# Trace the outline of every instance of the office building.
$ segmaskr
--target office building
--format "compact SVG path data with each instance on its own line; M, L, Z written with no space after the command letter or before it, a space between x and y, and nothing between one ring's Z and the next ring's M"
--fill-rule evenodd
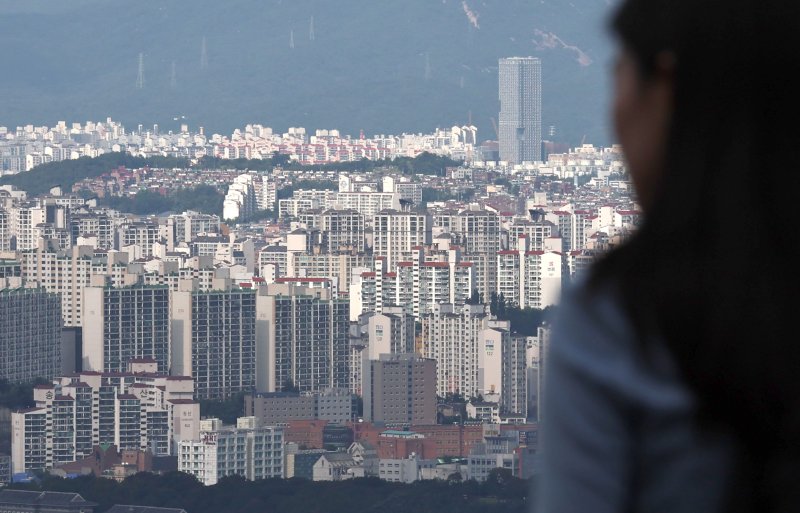
M364 421L392 424L423 425L436 423L436 361L418 357L412 354L381 354L379 359L366 361L367 368L363 376Z
M542 85L541 62L537 57L513 57L500 59L499 64L499 97L500 101L499 132L500 159L513 164L520 164L524 162L541 161L542 128L541 123L542 97Z
M286 423L292 420L323 420L334 424L343 425L354 420L356 412L354 395L348 389L335 389L331 388L319 392L302 394L298 392L269 392L245 395L245 416L255 416L262 425L277 425Z

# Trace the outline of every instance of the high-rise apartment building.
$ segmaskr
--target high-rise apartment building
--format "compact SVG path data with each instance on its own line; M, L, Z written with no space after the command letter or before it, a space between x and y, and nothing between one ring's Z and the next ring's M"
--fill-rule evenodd
M542 88L541 63L537 57L512 57L499 60L499 97L500 101L499 132L500 159L515 164L530 161L541 161L542 130L541 126Z
M170 296L168 286L134 286L121 288L101 287L85 287L83 310L84 323L83 338L83 369L101 372L124 372L132 360L151 357L165 373L170 367Z
M351 379L349 325L349 305L346 300L328 299L326 291L285 284L273 284L259 290L257 323L259 327L259 362L264 362L258 369L257 390L271 392L278 390L290 382L301 392L315 392L330 388L349 388Z
M500 407L501 413L518 415L522 417L527 417L528 396L527 387L527 337L516 335L507 339L507 346L503 348L502 377L501 403Z
M363 377L364 419L370 422L429 425L436 423L436 361L418 357L412 354L382 354L379 359L369 361Z
M0 289L0 368L0 379L5 379L13 383L30 382L37 378L52 379L61 369L61 332L62 326L61 303L57 294L49 293L42 289L16 288Z
M166 456L174 453L178 441L199 438L199 404L193 400L193 383L191 378L169 376L157 372L156 363L151 359L142 359L131 363L126 372L102 373L92 371L53 379L52 384L37 385L34 390L35 407L12 414L12 458L14 472L49 469L59 464L75 461L91 454L93 447L100 444L114 444L119 449L150 450L155 456Z
M414 248L428 244L431 240L431 219L429 215L387 209L379 212L373 217L373 252L376 257L385 257L387 269L392 269L401 261L410 259Z
M248 289L231 289L203 291L175 291L172 297L172 374L192 376L196 384L196 397L204 399L221 399L243 391L252 391L256 384L256 292Z
M487 305L464 305L443 304L436 305L432 313L422 317L422 334L424 346L424 356L437 361L437 394L442 397L449 393L459 393L467 397L482 395L487 396L501 396L502 352L510 337L508 321L496 321L489 313Z

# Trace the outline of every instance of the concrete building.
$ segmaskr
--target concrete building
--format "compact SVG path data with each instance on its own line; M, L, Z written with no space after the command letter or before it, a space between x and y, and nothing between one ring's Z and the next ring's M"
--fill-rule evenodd
M154 220L148 219L144 220L127 222L120 227L118 231L118 244L115 249L127 252L132 260L140 258L146 258L152 256L153 246L161 237L159 223Z
M0 487L4 486L11 482L12 474L11 472L12 468L11 459L10 455L0 454Z
M350 384L350 359L348 301L325 298L324 291L295 286L291 284L272 284L259 289L257 323L264 339L259 334L259 348L258 361L268 363L258 368L257 390L274 392L289 384L293 385L301 392L315 392L330 388L348 388Z
M507 321L496 321L490 316L487 305L464 305L442 304L436 306L433 313L422 317L423 355L437 361L437 395L444 396L449 393L459 393L467 397L478 396L499 396L501 392L502 362L502 349L505 342L510 336Z
M223 426L219 419L208 419L201 421L200 435L199 439L181 441L178 450L178 470L193 475L206 486L215 485L222 477L238 475L250 481L284 476L284 449L283 428L271 426L259 426L255 417L242 417L237 420L237 426Z
M229 281L219 280L217 290L204 291L182 290L172 293L172 374L192 376L195 381L197 397L205 399L222 399L240 392L251 392L256 386L257 347L256 318L256 292L249 289L231 289Z
M423 471L432 469L436 467L437 461L432 459L430 460L424 460L414 453L409 458L403 459L380 459L378 477L382 480L409 484L422 479Z
M220 220L218 216L199 213L200 212L186 211L181 214L172 215L168 217L166 226L170 240L175 244L182 242L191 243L198 235L205 234L216 234L220 233Z
M259 393L245 396L245 416L255 416L262 425L279 425L294 420L324 420L334 424L343 425L354 420L356 414L353 395L348 389L326 389L319 392L302 394L298 392L275 392Z
M505 339L507 345L503 347L502 364L502 379L501 402L500 407L502 414L519 416L527 419L528 409L528 382L527 373L528 367L527 348L528 342L527 337L513 335Z
M0 331L0 379L5 379L12 383L23 383L30 382L38 378L53 379L61 370L61 334L62 324L61 303L58 295L47 292L43 289L15 288L2 288L0 292L0 316L2 327ZM0 279L1 287L4 279Z
M373 239L373 253L375 257L384 257L387 269L393 269L399 262L411 259L414 248L430 244L432 224L431 217L425 214L406 212L401 212L397 210L387 209L379 212L372 217Z
M447 233L451 235L451 243L462 248L464 254L494 254L500 247L501 235L500 217L494 212L480 209L478 205L470 205L470 208L458 211L449 211L438 213L433 216L434 229L436 233Z
M168 372L170 368L170 295L167 286L139 286L116 288L91 286L84 289L83 316L84 320L82 361L84 369L100 372L125 372L131 360L139 358L152 358L157 362L158 368Z
M436 424L436 361L420 358L412 354L381 354L379 359L367 361L368 369L364 372L363 381L364 418L368 422L380 422L388 424Z
M321 454L313 466L312 475L313 481L340 481L350 479L357 477L364 477L364 470L354 459L352 455L345 452L326 452Z
M12 414L12 458L14 473L47 469L80 459L92 453L94 447L101 444L113 444L121 450L149 450L156 456L171 455L179 440L198 438L199 404L193 400L193 381L189 378L180 378L159 374L154 360L132 361L128 372L101 373L88 371L65 377L54 378L52 385L37 385L34 390L35 407Z
M84 288L92 285L92 276L100 276L103 286L107 283L117 287L136 284L136 276L127 272L128 255L117 251L97 252L91 246L76 245L64 251L50 249L41 244L34 250L18 253L21 264L22 276L26 283L39 285L49 292L61 294L62 312L65 326L82 326Z
M253 214L257 207L257 201L253 175L249 174L243 174L236 177L233 182L229 187L223 203L223 220L235 220L241 217L246 217Z
M523 248L515 250L503 250L497 252L497 293L502 294L507 304L524 308L535 308L540 309L557 304L562 290L563 278L562 274L564 262L562 254L550 251L528 251L522 242L528 239L520 239Z
M499 95L500 103L499 128L500 160L519 165L524 162L541 161L542 129L541 125L542 105L542 86L541 63L537 57L513 57L500 59L499 64Z

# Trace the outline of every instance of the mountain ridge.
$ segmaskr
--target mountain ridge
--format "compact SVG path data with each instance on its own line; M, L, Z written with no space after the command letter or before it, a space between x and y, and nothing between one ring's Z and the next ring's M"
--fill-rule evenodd
M587 141L602 144L610 142L606 109L608 90L606 63L612 50L603 26L609 7L605 0L577 0L573 2L506 0L406 0L402 2L290 0L249 1L177 0L168 3L80 0L69 6L41 0L24 7L7 0L0 2L0 69L14 70L0 82L0 125L42 124L115 118L130 126L158 123L163 130L177 129L182 115L192 127L204 126L207 132L227 133L248 123L261 123L282 131L290 126L339 129L348 134L420 132L468 123L470 114L482 140L495 137L490 118L497 118L497 58L525 54L543 59L543 126L556 125L560 140L576 144L586 135ZM139 53L144 59L144 89L136 89ZM206 40L207 69L201 69L202 39ZM170 88L174 61L176 88ZM313 16L314 39L309 36Z

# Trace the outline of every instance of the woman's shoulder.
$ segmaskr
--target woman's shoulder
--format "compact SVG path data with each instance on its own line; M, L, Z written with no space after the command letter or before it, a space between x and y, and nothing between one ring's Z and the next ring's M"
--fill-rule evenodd
M666 407L687 407L692 399L666 346L657 333L642 333L637 331L633 320L625 307L618 289L612 282L595 285L584 280L576 283L566 291L553 323L553 331L547 356L558 365L573 369L598 384L598 392L606 391L617 394L620 400Z

